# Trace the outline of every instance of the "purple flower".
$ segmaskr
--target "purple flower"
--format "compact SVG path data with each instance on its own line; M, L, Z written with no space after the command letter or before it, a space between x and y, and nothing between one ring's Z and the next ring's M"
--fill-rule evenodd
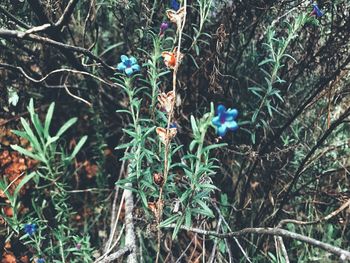
M38 258L37 261L37 263L45 263L45 259L43 258Z
M320 17L324 15L324 14L320 9L316 3L314 3L312 4L313 10L311 14L311 16L314 15L317 17Z
M178 11L180 7L180 5L178 1L176 0L171 0L170 3L171 8L176 11Z
M166 28L167 30L169 26L168 23L164 22L163 22L160 27L160 31L159 35L163 35L166 30Z
M140 67L137 63L137 61L135 57L131 56L132 57L127 57L126 55L122 55L121 58L122 63L121 61L117 66L117 69L121 71L124 71L126 75L130 76L132 74L137 71L140 71Z
M24 232L30 236L31 236L35 233L37 229L37 225L33 223L34 224L25 224L24 228Z
M230 109L226 110L225 106L224 106L220 104L217 108L217 116L215 116L212 120L212 124L216 126L217 128L217 135L221 137L225 136L228 130L234 131L238 129L238 125L235 119L238 115L238 111L235 109Z
M81 249L81 244L79 243L76 244L76 249L79 250Z

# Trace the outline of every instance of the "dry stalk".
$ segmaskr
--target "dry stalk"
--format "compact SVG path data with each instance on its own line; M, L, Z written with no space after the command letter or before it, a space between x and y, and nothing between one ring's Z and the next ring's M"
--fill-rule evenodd
M172 121L174 113L174 109L176 101L175 98L171 105L171 109L168 115L167 122L166 135L164 155L164 172L163 174L164 178L164 182L160 188L159 197L157 204L158 212L156 218L158 227L157 240L158 245L157 246L157 250L156 263L158 263L159 259L160 252L161 234L161 230L159 226L162 219L163 207L162 197L163 193L163 188L167 181L168 174L169 170L169 159L168 159L171 141L170 136L170 125ZM181 26L177 31L178 33L178 41L176 59L176 63L173 72L172 90L176 99L176 89L177 74L179 66L179 59L181 55L181 49L182 33L186 22L186 18L187 0L184 0L183 6L185 11Z

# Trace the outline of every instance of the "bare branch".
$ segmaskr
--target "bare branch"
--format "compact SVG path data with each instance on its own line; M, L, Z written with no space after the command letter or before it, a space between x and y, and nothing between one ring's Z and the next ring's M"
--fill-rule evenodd
M125 247L112 254L106 258L98 262L103 263L108 263L113 261L119 258L128 252L132 251L133 249L130 245L126 245Z
M40 26L29 28L31 29L26 30L23 34L23 36L26 35L36 33L47 30L47 29L51 27L51 24L47 23L48 24L44 24Z
M66 24L67 24L79 0L70 0L65 9L62 15L59 19L55 24L55 28L56 26L59 30L60 29Z
M337 209L325 217L314 221L305 222L292 219L287 219L281 220L279 224L278 223L278 227L282 227L284 225L288 223L291 223L301 225L308 225L317 224L322 222L327 221L335 216L347 208L350 207L350 199L342 205Z
M65 83L63 84L65 91L66 89L67 94L76 99L86 104L90 107L92 107L92 103L91 103L84 99L72 93L69 89Z
M35 83L39 83L43 82L50 76L54 74L60 73L64 72L71 73L86 75L98 80L107 85L111 87L121 87L121 85L119 84L111 83L97 76L85 71L82 71L70 69L58 69L50 72L46 75L40 79L36 79L31 77L25 72L23 68L14 66L6 63L0 63L0 69L4 68L12 70L19 72L26 78L31 81Z
M27 40L44 44L50 45L62 50L71 51L83 54L99 63L106 69L109 71L115 72L115 68L111 66L110 66L101 59L93 54L92 52L84 48L74 46L62 43L49 38L45 37L38 36L34 34L27 34L24 32L22 32L14 30L0 29L0 37L7 38L14 38Z
M339 256L341 260L350 260L350 252L346 250L340 248L320 241L303 235L279 228L247 228L237 231L224 234L222 233L218 233L215 231L209 231L197 228L194 228L183 226L179 227L181 229L189 231L200 234L205 235L213 236L221 238L234 237L240 236L248 234L262 234L275 236L279 236L293 239L315 246L333 254ZM175 223L163 228L175 228Z

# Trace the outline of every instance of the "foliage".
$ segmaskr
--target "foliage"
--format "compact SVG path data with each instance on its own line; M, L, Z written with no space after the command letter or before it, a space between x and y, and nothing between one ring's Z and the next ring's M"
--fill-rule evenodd
M288 262L277 237L249 234L235 238L221 238L185 231L183 227L198 228L224 234L245 228L277 227L283 218L317 224L290 223L283 225L285 229L349 250L348 210L344 209L332 214L349 200L349 45L348 0L310 2L286 1L177 0L168 1L110 0L88 1L4 1L0 4L0 108L0 244L3 259L26 257L33 262L99 262L129 244L127 194L133 197L132 214L137 254L141 262L195 262ZM340 262L335 255L293 239L283 239L290 262L306 262L315 261ZM221 133L216 129L227 124L231 127ZM220 115L221 111L230 116L228 121ZM36 226L28 233L25 226Z

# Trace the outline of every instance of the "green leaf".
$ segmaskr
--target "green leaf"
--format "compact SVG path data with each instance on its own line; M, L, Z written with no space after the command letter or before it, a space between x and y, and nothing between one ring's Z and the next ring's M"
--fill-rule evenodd
M128 142L130 143L121 144L114 148L118 150L120 149L124 149L127 148L134 145L133 144L132 142Z
M36 130L38 135L44 145L43 139L43 135L44 129L39 118L38 114L34 114L32 117L32 122Z
M180 200L181 204L182 203L186 200L187 200L187 199L192 192L192 189L187 189L181 196L179 200Z
M16 151L24 155L36 160L41 161L45 161L42 158L35 154L34 154L31 152L17 145L11 145L11 148Z
M160 223L159 226L160 227L166 227L168 226L177 220L180 216L179 214L174 214L176 215L173 215Z
M75 117L73 118L72 118L65 123L59 130L56 135L58 137L59 137L68 130L71 126L77 122L77 118Z
M69 158L70 161L74 159L77 154L81 149L82 147L85 143L88 137L88 135L87 137L86 135L82 137L77 144L74 149L70 157Z
M34 133L30 127L28 123L25 119L21 117L21 120L20 118L23 127L28 136L28 139L32 145L32 147L36 150L41 152L42 150L41 146L37 138L34 134Z
M199 132L198 127L196 123L196 121L193 115L192 114L190 118L191 120L191 126L194 134L197 134Z
M207 183L203 183L205 184L198 184L199 189L200 188L214 190L220 190L219 188L214 185Z
M270 58L266 58L268 59L265 59L258 64L258 66L261 66L267 63L274 62L274 60Z
M45 147L47 147L51 144L55 142L60 138L56 136L52 137L49 136L45 145Z
M213 218L214 216L214 215L211 209L201 200L197 199L198 200L195 200L199 206L203 209L203 213L201 214L207 215L209 217Z
M191 217L192 214L191 209L186 209L185 216L185 226L190 227L191 227L192 222Z
M148 205L147 199L145 193L141 190L139 190L138 193L141 198L142 202L145 208L146 207L147 209Z
M126 113L132 115L132 113L128 110L116 110L116 113Z
M55 106L55 102L51 103L47 112L45 120L44 129L44 134L45 138L48 138L49 136L49 130L52 119L53 114Z
M30 141L30 139L27 133L26 133L22 131L15 130L11 130L12 133L29 141Z
M201 154L203 154L205 152L209 152L211 150L222 147L229 145L226 143L221 143L219 144L214 144L207 146L206 147L202 149Z
M123 131L124 132L128 134L130 136L134 138L138 137L137 136L137 133L127 129L122 129Z
M177 235L184 220L184 217L182 216L181 215L180 220L178 220L175 227L173 231L172 237L173 241L175 239Z
M156 190L157 192L157 188L153 185L154 184L142 179L141 181L140 179L141 186L142 184L142 189L144 189L144 187L148 188L155 192Z
M148 128L148 129L143 136L145 138L152 132L156 129L156 126L152 126L154 127Z
M36 172L33 172L29 174L25 176L24 175L24 179L23 177L20 182L17 186L14 192L14 196L17 197L22 187L30 180L36 175Z
M197 140L192 140L191 144L190 142L189 150L192 152L193 151L195 146L196 146L197 142Z
M122 188L123 188L125 184L130 183L132 183L137 179L135 175L131 176L126 177L128 178L123 179L119 179L115 184L121 187ZM134 190L136 189L131 188Z

